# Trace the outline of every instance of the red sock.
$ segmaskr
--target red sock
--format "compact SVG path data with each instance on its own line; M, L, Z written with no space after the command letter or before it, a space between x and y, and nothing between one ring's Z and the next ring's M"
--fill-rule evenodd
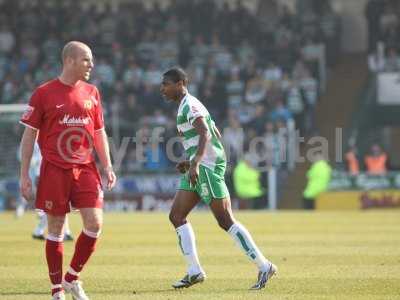
M75 247L75 251L70 265L71 269L76 273L72 274L71 272L67 272L65 276L65 281L71 282L78 279L78 275L77 273L81 272L81 271L93 252L94 252L97 239L97 236L95 239L96 234L88 232L82 232L79 237L76 243ZM90 234L91 236L87 235Z
M62 274L63 256L64 248L62 240L62 236L61 238L49 235L46 241L46 256L48 267L50 280L53 286L52 291L52 295L62 290L61 286L62 278Z
M56 294L56 293L61 291L64 289L61 287L57 288L53 288L51 291L52 296Z

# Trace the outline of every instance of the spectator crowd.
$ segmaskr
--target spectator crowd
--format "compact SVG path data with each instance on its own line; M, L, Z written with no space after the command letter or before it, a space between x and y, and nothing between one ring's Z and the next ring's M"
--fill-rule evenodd
M379 72L383 71L390 72L395 72L400 71L400 58L399 54L400 44L400 2L396 0L369 0L366 7L365 13L368 25L369 40L368 45L369 54L368 61L369 69L373 72Z
M314 119L314 110L319 94L318 67L315 56L320 44L332 45L338 34L333 12L327 4L320 12L310 10L306 15L296 15L279 1L270 0L260 1L259 7L252 12L238 0L233 6L231 1L218 5L212 0L194 1L176 0L166 7L157 2L151 7L146 6L140 1L127 1L111 5L84 1L0 1L0 104L15 103L26 103L35 87L41 83L57 75L61 67L59 54L64 43L70 40L80 40L90 45L94 51L95 65L91 80L102 92L105 115L110 127L116 126L111 120L113 115L118 117L118 132L120 137L139 135L144 144L143 153L146 161L138 161L135 145L131 143L122 166L126 172L145 170L162 170L172 166L165 152L165 145L153 145L149 140L153 128L159 126L165 128L164 141L176 135L175 128L176 107L160 98L159 87L163 71L172 66L179 65L186 69L190 77L189 91L204 103L223 132L226 140L235 142L229 143L230 159L236 161L241 153L241 144L245 150L255 136L264 138L263 148L256 150L268 154L264 163L280 167L279 153L283 151L280 134L284 134L288 121L294 119L297 127L304 134L311 134L315 128ZM385 37L389 46L395 48L393 29L395 16L389 17L382 11L385 27ZM161 155L154 161L154 151Z

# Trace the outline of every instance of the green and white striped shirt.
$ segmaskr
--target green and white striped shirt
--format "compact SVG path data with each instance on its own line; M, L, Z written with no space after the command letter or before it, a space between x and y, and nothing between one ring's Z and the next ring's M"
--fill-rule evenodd
M183 140L183 146L190 160L193 159L197 152L199 140L199 136L192 123L199 117L203 117L208 127L208 129L211 135L211 139L207 144L205 153L200 164L218 173L225 171L226 163L226 158L223 146L216 133L215 128L215 123L212 119L208 111L202 103L197 98L187 93L179 105L177 117L177 129Z

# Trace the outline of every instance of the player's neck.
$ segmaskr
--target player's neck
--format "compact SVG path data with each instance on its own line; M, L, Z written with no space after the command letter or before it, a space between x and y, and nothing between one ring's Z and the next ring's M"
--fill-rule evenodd
M185 98L188 93L188 91L186 88L184 89L179 93L177 98L178 102L178 103L182 103L180 102Z
M58 78L61 82L62 83L69 86L74 87L80 80L75 77L70 75L65 72L62 72L60 76Z

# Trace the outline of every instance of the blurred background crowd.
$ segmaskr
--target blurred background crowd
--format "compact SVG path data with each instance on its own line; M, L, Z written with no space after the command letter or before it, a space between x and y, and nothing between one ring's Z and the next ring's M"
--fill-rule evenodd
M237 145L248 146L248 141L255 136L265 137L265 150L270 152L265 163L280 166L279 152L278 131L283 132L289 120L293 119L303 135L315 133L314 111L320 92L318 61L321 45L327 45L327 62L333 65L339 50L338 42L340 31L337 18L327 1L316 1L307 14L297 15L278 1L260 1L257 10L250 10L238 0L218 5L213 1L176 1L165 7L156 2L150 7L145 7L141 1L100 5L74 1L2 1L0 7L0 103L26 103L37 85L57 75L60 69L60 51L65 41L74 39L86 42L93 48L95 57L95 68L90 80L100 88L109 131L122 137L140 135L145 143L153 127L164 126L166 139L176 135L174 126L176 107L160 98L159 87L163 71L172 66L179 65L186 69L190 77L189 91L204 103L224 133L225 140L238 142L230 146L231 159L234 163L241 152ZM144 148L145 162L135 161L135 144L130 144L123 166L125 173L140 170L161 170L173 166L166 156L162 144L159 149L149 146ZM152 153L156 150L161 152L159 161L151 161ZM110 121L113 114L118 116L118 124Z
M137 180L142 175L152 177L153 190L159 189L166 178L175 172L173 158L181 157L184 151L178 142L170 149L167 143L177 137L175 123L177 106L162 98L159 91L162 75L168 68L179 65L189 74L189 92L200 99L207 107L222 133L229 160L227 182L239 196L243 192L252 198L259 198L258 207L265 207L269 171L276 171L275 182L277 199L286 199L282 206L293 207L293 199L298 198L305 183L311 162L296 164L297 155L305 155L310 146L306 143L314 136L323 136L332 147L336 141L330 132L339 127L344 129L342 161L330 159L335 183L345 189L359 174L385 175L400 167L400 160L395 154L398 131L397 73L400 69L400 4L395 0L361 0L342 1L338 0L179 0L157 1L130 0L80 1L22 0L16 1L0 0L0 104L26 104L35 88L42 83L57 76L61 69L60 53L63 46L68 40L81 40L93 49L95 64L90 81L101 90L108 135L112 138L112 150L123 146L124 138L131 138L118 166L119 176ZM16 191L15 171L18 167L16 156L22 128L11 115L0 109L0 177L14 179L11 190ZM296 128L306 142L290 141ZM152 140L161 128L159 142ZM160 175L160 185L153 179ZM366 39L359 38L363 31ZM359 47L360 40L366 47Z
M400 2L395 0L370 0L366 7L365 14L367 19L369 34L368 48L369 52L368 62L370 70L374 72L387 71L400 71L400 58L399 54L400 46Z

